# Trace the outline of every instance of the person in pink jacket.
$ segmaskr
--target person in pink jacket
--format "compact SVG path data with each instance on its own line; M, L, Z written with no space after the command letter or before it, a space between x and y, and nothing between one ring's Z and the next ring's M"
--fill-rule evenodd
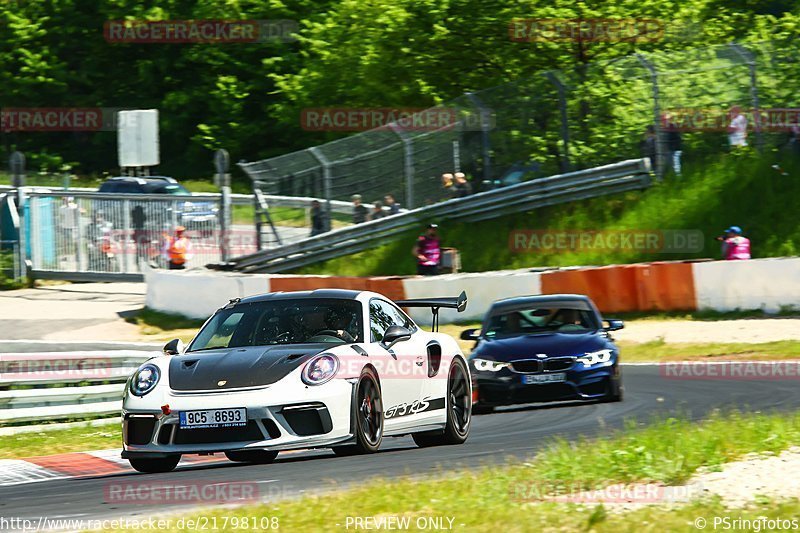
M722 254L725 260L742 260L751 259L750 246L750 240L742 235L742 229L738 226L732 226L725 230L725 236L716 238L722 242Z

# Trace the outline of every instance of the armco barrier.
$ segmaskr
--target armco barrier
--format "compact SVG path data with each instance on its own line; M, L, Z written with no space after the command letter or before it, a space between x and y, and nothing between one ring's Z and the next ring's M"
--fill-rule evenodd
M8 353L0 354L0 386L34 385L34 388L0 390L0 423L17 423L120 414L123 386L130 374L144 361L158 352L119 350L98 352ZM84 386L76 386L80 383L88 383Z

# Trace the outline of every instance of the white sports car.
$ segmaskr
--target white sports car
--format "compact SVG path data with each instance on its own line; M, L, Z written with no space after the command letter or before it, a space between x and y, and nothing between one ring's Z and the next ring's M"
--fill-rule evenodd
M230 461L264 463L272 462L280 450L331 447L337 455L377 452L384 437L411 435L419 446L463 443L469 435L472 403L471 379L466 361L456 342L448 335L437 333L439 307L465 309L466 296L393 302L378 293L328 289L314 291L274 293L232 300L210 317L185 350L178 339L164 346L164 354L146 361L128 380L123 401L123 456L140 472L162 472L174 469L182 454L206 454L223 451ZM431 307L434 333L421 330L400 307Z

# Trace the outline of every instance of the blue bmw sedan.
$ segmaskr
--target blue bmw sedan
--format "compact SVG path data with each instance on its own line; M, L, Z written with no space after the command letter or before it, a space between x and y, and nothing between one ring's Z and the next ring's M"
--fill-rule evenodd
M612 319L604 320L591 299L584 295L562 294L510 298L494 302L484 318L481 329L464 330L461 339L477 341L469 360L473 378L474 412L490 412L495 406L564 400L595 400L611 402L622 400L623 391L619 365L619 351L609 333L623 328L623 321Z

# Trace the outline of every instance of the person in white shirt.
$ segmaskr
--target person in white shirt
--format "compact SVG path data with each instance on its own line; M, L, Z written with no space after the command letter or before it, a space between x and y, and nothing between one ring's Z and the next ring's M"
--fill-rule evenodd
M728 129L730 146L733 147L747 146L747 118L742 114L740 106L732 106L730 112L731 121Z

